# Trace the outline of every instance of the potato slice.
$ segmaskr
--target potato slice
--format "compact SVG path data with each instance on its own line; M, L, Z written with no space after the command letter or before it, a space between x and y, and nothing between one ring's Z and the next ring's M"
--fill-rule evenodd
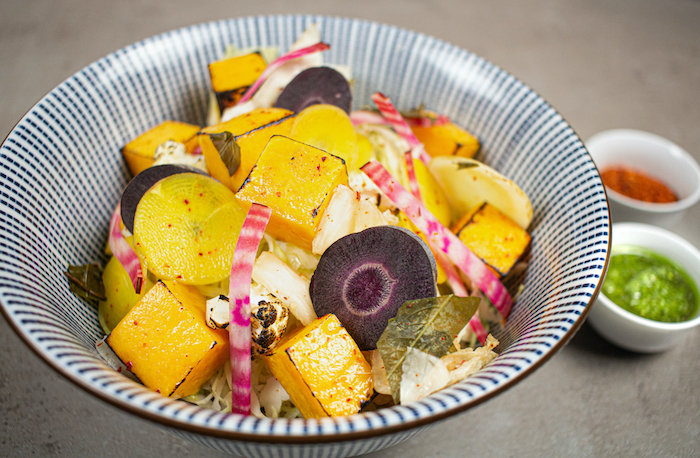
M488 202L513 220L523 229L527 229L532 219L533 212L530 200L518 185L498 172L484 164L473 159L453 156L441 156L433 159L430 164L430 170L442 186L450 201L456 219L483 202Z

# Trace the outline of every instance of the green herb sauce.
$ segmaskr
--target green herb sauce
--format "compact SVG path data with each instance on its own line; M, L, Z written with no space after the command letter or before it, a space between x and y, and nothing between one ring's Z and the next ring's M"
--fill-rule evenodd
M609 269L602 288L602 293L618 305L636 315L657 321L668 322L676 322L685 321L694 317L699 307L699 296L697 287L685 271L667 259L647 249L633 246L617 246L612 249Z

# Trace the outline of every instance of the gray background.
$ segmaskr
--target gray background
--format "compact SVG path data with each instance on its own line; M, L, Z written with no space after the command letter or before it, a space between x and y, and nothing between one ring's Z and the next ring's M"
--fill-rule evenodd
M483 56L523 80L559 110L584 140L600 130L620 127L647 130L669 138L700 158L700 2L696 0L582 0L566 1L546 0L488 1L422 0L385 2L380 0L310 1L229 1L1 0L0 7L0 134L2 138L37 100L70 75L108 53L139 40L181 26L235 16L284 13L314 13L357 17L405 27L443 39ZM400 445L371 456L393 457L512 456L691 456L700 454L700 331L669 352L656 355L637 355L612 347L585 324L568 346L532 375L503 394ZM4 320L0 318L0 455L129 456L219 456L216 452L183 440L152 424L129 415L94 398L65 381L22 344ZM672 230L700 247L700 208L695 207Z

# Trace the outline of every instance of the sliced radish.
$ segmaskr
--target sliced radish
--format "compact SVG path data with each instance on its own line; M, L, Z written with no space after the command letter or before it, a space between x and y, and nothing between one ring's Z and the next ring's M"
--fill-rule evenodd
M417 179L413 161L413 155L411 151L409 151L404 154L405 163L408 176L409 187L411 192L416 198L422 202L419 184Z
M476 284L492 302L500 312L504 320L508 317L512 306L512 299L507 290L490 269L454 234L439 222L435 216L428 211L426 207L399 183L379 162L373 160L364 165L361 169L408 217L428 238L435 247L444 252L451 261L476 283Z
M469 294L454 266L445 253L439 249L435 248L434 244L428 239L428 244L433 252L437 262L445 271L448 283L456 296L467 297ZM405 153L405 159L408 176L409 185L411 192L418 200L422 202L418 181L415 172L412 153L410 151ZM486 343L487 334L482 324L477 311L470 321L469 324L477 337L482 344Z
M368 110L357 110L351 112L350 115L351 120L355 126L363 124L375 124L392 126L392 124L383 116L376 112ZM450 121L449 117L442 115L437 115L436 117L424 116L402 116L407 125L411 127L430 127L448 124Z
M234 253L229 286L229 309L230 313L229 334L231 369L232 403L232 412L249 415L251 404L251 320L250 295L252 271L259 244L271 215L271 209L265 206L253 203L242 226Z
M261 85L271 74L285 63L291 60L313 53L330 49L330 45L320 42L313 45L290 52L278 58L269 65L255 82L243 95L237 104L242 104L249 100Z
M425 150L422 144L413 133L410 127L388 97L379 92L373 94L372 99L377 106L380 112L387 120L398 134L405 139L418 158L422 160L427 166L430 162L431 158Z
M430 127L448 124L450 121L449 117L442 115L437 115L436 117L424 116L403 116L407 124L412 127Z
M353 125L357 126L363 124L391 125L382 115L376 112L367 110L355 110L350 113L350 118L353 123Z
M119 203L115 209L110 222L109 248L113 254L120 262L130 277L136 293L140 294L144 281L144 276L140 260L134 250L125 239L120 226L121 220L121 206Z

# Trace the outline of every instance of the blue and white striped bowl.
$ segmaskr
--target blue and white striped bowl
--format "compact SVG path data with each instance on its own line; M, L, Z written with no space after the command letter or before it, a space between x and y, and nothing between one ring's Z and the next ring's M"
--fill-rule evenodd
M295 456L336 457L363 454L396 444L444 419L478 405L518 383L562 348L582 323L600 287L610 248L610 221L605 192L595 165L574 131L546 101L514 77L478 56L433 38L394 27L351 19L310 16L274 16L241 18L195 26L163 34L115 52L74 74L31 108L2 144L0 160L0 299L4 316L29 347L69 380L100 399L210 447L246 456ZM422 105L446 115L481 138L483 149L478 157L518 183L531 198L534 208L531 261L522 292L505 327L494 330L503 351L490 365L463 382L409 405L341 418L318 420L267 420L209 411L158 395L107 368L94 351L94 342L102 336L95 310L72 295L62 273L68 266L103 260L110 216L130 175L119 150L128 141L166 118L204 124L209 91L208 63L221 57L226 46L276 45L286 50L302 31L316 21L326 42L333 46L324 56L327 62L350 65L355 79L355 108L369 105L372 92L383 91L404 110Z

